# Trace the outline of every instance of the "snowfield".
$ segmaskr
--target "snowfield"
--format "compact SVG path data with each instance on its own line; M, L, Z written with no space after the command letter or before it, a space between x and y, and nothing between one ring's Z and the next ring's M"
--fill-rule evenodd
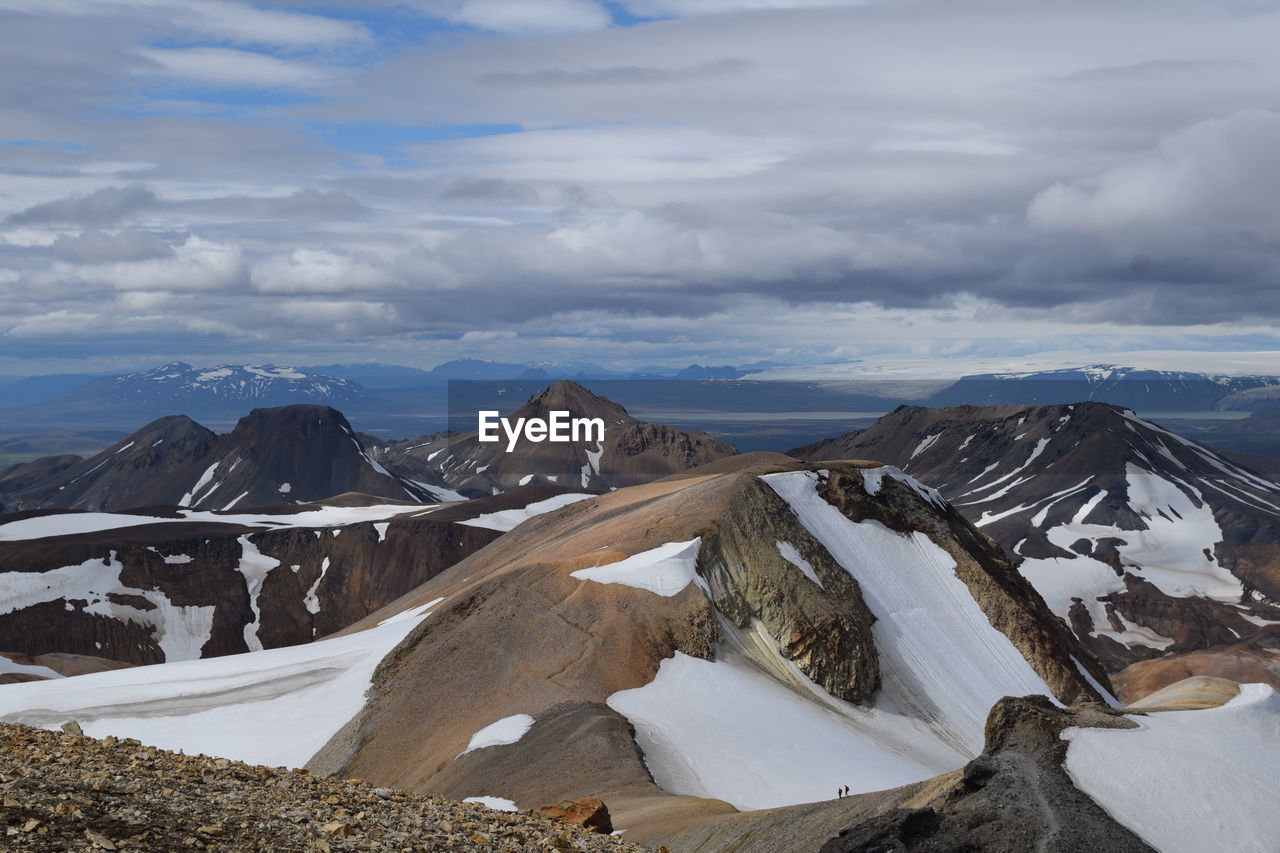
M414 618L388 621L370 630L303 645L214 658L123 669L62 679L0 686L0 720L54 729L67 720L76 720L90 737L131 737L148 744L192 754L201 753L270 766L302 767L363 706L376 664L430 613Z
M1070 744L1064 765L1074 784L1102 805L1111 816L1163 853L1200 853L1217 850L1239 853L1273 853L1280 842L1280 810L1275 807L1276 768L1280 766L1280 695L1265 684L1245 684L1239 695L1223 706L1206 710L1161 712L1129 717L1140 725L1136 730L1069 728L1062 735Z
M880 657L883 686L870 709L834 699L782 656L763 627L742 631L722 620L726 640L713 663L679 653L664 661L651 684L611 695L607 703L635 725L637 740L658 785L672 792L723 799L745 810L830 799L835 788L848 785L853 793L879 790L928 778L960 767L982 750L984 724L991 705L1004 695L1053 694L1007 638L993 627L954 571L954 560L922 534L901 535L874 521L854 523L817 495L818 474L789 471L761 478L791 506L801 522L859 583L868 606L878 619L872 631ZM577 577L623 583L669 594L697 582L695 542L671 543L616 563L572 573ZM793 556L779 542L779 552L794 563Z
M956 577L954 560L922 533L900 534L875 521L852 522L817 494L817 475L811 472L785 472L761 478L791 506L801 522L859 584L868 607L877 618L872 630L880 657L883 686L876 706L925 721L961 753L974 757L981 751L985 721L990 707L1003 696L1037 693L1052 697L1052 692L1007 637L993 627L962 581Z
M878 790L925 779L963 765L968 758L950 747L919 722L884 711L864 709L827 697L829 703L794 691L737 654L713 663L679 653L663 662L654 681L642 687L613 694L606 703L632 722L649 768L659 786L675 793L724 799L740 809L758 809L831 799L837 786L849 785L853 793Z

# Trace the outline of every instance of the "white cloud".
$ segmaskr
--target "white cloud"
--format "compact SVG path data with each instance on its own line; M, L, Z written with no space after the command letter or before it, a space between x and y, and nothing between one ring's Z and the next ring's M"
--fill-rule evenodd
M35 287L49 287L64 293L68 287L104 288L121 291L230 291L242 286L247 276L239 245L213 242L191 235L182 244L173 247L171 255L134 261L79 264L58 261L30 275L27 281Z
M307 63L282 59L264 54L228 48L212 47L193 47L189 48L139 48L138 53L158 66L158 73L200 83L256 89L299 86L316 83L330 77L330 72Z
M1280 113L1252 110L1205 121L1164 136L1154 148L1127 162L1083 181L1058 182L1037 194L1027 210L1030 221L1040 227L1108 233L1115 229L1166 229L1172 226L1196 226L1219 232L1251 233L1269 240L1280 235L1280 211L1275 204L1280 195L1280 169L1276 169L1276 152L1280 150Z
M336 293L369 289L388 285L392 283L387 273L376 265L328 251L299 248L287 255L268 258L255 266L252 272L252 282L255 289L264 293Z
M38 15L52 15L81 18L94 17L138 16L154 27L175 29L219 39L226 39L243 44L265 44L296 48L336 45L370 41L368 30L358 23L317 15L258 8L251 4L232 0L0 0L0 12L9 11Z

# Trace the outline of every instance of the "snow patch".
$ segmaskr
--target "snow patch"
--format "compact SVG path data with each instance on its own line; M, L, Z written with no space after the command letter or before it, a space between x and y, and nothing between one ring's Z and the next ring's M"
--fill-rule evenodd
M485 795L465 798L462 802L479 804L494 810L506 812L515 812L520 811L514 801L504 798Z
M507 532L530 518L553 511L577 502L594 496L589 494L569 493L532 503L522 508L505 510L483 514L475 518L457 522L464 525L484 528Z
M499 720L477 731L471 738L466 749L458 757L476 750L494 746L513 744L522 739L536 721L529 714L517 714Z
M250 651L263 651L263 646L257 634L261 621L261 613L258 597L268 574L282 563L279 560L262 554L249 539L248 534L237 538L243 551L236 570L244 577L254 619L251 623L245 625L243 630L245 642Z
M797 568L808 578L820 587L824 588L822 583L812 566L799 552L797 548L789 542L777 540L776 546L781 556L788 562Z
M672 597L692 583L709 596L711 590L695 569L701 542L700 537L686 542L667 543L656 548L628 557L616 562L572 572L571 577L603 583L617 583L649 591L665 597Z

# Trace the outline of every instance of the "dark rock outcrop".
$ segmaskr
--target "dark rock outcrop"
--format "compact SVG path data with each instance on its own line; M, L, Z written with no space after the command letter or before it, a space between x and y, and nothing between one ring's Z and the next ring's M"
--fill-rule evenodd
M986 742L983 754L965 766L959 780L927 804L911 808L893 808L847 828L820 848L822 853L871 853L881 851L920 853L959 853L963 851L1050 851L1054 853L1125 853L1152 850L1147 844L1108 815L1102 807L1074 786L1062 766L1068 745L1059 736L1067 726L1136 727L1132 721L1091 708L1060 709L1044 697L1006 698L993 707L986 726Z

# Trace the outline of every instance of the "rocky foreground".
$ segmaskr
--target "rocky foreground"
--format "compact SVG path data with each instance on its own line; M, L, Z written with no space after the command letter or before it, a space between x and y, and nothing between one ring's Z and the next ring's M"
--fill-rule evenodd
M161 851L192 850L227 851L264 850L285 851L391 850L396 851L581 851L589 853L647 849L618 838L524 813L504 813L477 805L409 794L364 783L201 756L188 756L109 737L102 740L0 723L0 850Z

